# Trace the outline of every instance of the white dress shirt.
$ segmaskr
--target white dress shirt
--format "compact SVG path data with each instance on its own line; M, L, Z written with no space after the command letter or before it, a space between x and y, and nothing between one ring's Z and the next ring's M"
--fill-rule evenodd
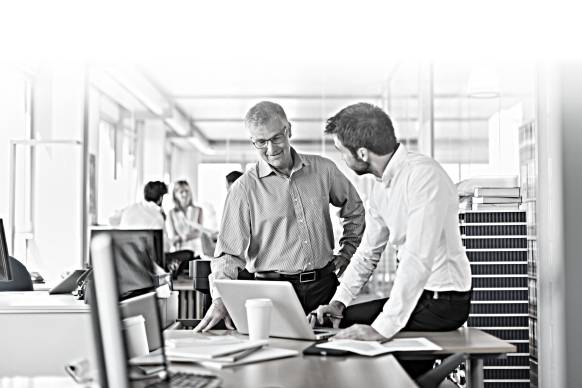
M119 226L122 228L145 229L163 229L164 251L169 251L169 242L166 231L164 217L163 218L161 207L155 203L150 201L143 201L131 205L123 209Z
M408 152L404 146L400 145L386 167L381 178L374 185L369 198L369 208L366 220L366 228L362 243L354 255L333 298L347 306L355 298L374 271L387 244L393 246L398 253L399 263L390 296L381 313L372 324L373 329L389 339L406 325L424 289L435 291L468 291L471 287L470 265L461 241L458 220L458 202L456 189L448 175L436 161L424 155Z

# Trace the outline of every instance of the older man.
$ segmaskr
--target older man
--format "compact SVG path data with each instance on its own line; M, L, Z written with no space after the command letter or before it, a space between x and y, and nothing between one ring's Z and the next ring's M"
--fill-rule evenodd
M250 133L251 142L258 152L259 160L255 167L249 170L231 186L226 200L215 257L212 261L212 279L236 279L240 270L245 268L258 280L285 280L291 282L305 311L309 311L324 303L328 303L338 285L337 275L341 275L359 244L365 227L365 214L363 205L355 189L333 162L320 156L300 154L291 147L289 140L292 134L291 126L283 109L276 103L264 101L251 108L245 118L245 125ZM224 319L227 327L232 328L232 323L217 290L212 288L213 303L196 330L208 330ZM340 216L343 220L343 234L339 241L339 253L334 255L334 235L329 213L329 203L340 208Z

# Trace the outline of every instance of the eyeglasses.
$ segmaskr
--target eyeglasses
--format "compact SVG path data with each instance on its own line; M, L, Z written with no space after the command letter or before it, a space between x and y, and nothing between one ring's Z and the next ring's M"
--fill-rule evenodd
M269 141L273 144L279 144L284 143L287 137L286 132L287 132L287 128L285 127L278 134L268 139L255 139L251 138L251 141L255 147L255 148L259 149L263 149L267 147Z

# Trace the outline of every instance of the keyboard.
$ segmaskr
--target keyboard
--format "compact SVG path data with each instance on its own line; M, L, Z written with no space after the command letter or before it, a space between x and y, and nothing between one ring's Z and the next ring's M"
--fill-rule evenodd
M217 388L221 386L221 380L215 376L198 375L189 373L180 372L170 373L170 380L158 382L147 386L146 388Z

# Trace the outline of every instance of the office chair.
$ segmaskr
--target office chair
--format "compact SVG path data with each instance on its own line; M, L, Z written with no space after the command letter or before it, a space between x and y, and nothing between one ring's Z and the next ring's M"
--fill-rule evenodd
M0 281L0 291L33 291L33 285L30 274L24 265L14 258L10 256L9 259L9 264L11 268L13 280L11 281Z
M440 365L420 376L420 377L415 380L419 387L424 388L438 388L448 375L453 371L464 361L466 357L466 353L454 353L443 360Z
M188 268L189 262L201 258L198 256L194 257L194 252L191 250L187 250L186 249L172 252L168 252L164 253L165 257L166 265L166 270L171 272L173 279L177 279L178 275L180 275L184 270Z

